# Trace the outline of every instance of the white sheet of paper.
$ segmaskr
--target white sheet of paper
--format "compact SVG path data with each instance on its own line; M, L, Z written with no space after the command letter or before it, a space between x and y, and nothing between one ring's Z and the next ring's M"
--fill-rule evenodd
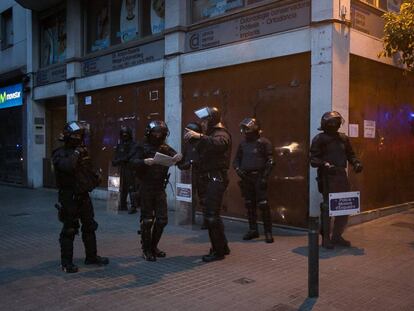
M372 120L364 120L364 138L375 138L376 132L376 122Z
M357 124L349 124L349 137L359 137L359 125Z
M160 165L167 166L171 166L175 164L175 163L172 157L166 155L161 153L156 152L154 159L155 163Z

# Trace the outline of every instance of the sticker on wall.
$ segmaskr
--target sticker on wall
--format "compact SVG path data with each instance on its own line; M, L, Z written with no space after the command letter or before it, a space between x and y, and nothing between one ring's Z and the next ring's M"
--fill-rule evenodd
M376 128L376 122L372 120L364 120L364 138L375 138Z
M359 125L357 124L349 124L349 137L359 137Z
M92 96L86 96L84 100L85 105L91 105L92 103Z
M159 99L159 94L158 90L153 90L155 91L150 91L149 93L149 97L150 101L155 101Z

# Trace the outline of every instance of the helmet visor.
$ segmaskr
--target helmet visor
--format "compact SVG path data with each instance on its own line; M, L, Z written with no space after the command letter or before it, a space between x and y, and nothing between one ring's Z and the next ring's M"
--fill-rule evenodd
M195 111L194 112L196 116L200 119L204 119L209 117L210 115L208 107L204 107Z

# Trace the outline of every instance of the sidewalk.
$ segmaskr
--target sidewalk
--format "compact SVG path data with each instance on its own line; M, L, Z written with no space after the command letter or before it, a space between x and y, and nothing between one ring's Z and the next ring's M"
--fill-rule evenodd
M414 310L414 209L351 227L345 236L356 246L349 249L339 248L333 251L320 250L320 298L307 300L307 236L305 232L283 229L275 229L275 244L267 244L261 239L250 242L241 241L241 237L246 229L246 223L226 221L226 232L230 242L231 254L223 261L206 264L199 259L209 248L207 232L173 225L174 213L170 213L170 222L160 244L161 248L167 252L167 258L148 263L142 259L137 231L138 215L106 213L105 201L95 201L96 219L100 225L97 233L99 254L110 257L110 265L100 268L83 265L84 252L80 236L75 238L75 262L80 268L79 274L63 274L59 268L59 256L58 237L61 225L57 220L54 206L56 192L48 190L34 190L0 186L0 310L238 310L261 310L270 311L313 310L333 311L346 310Z

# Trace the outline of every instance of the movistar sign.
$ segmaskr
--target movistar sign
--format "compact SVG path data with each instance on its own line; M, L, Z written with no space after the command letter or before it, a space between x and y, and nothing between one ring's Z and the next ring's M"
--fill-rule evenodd
M9 86L1 88L0 89L0 109L5 108L13 107L22 105L23 101L22 98L23 100L22 84L18 84Z

